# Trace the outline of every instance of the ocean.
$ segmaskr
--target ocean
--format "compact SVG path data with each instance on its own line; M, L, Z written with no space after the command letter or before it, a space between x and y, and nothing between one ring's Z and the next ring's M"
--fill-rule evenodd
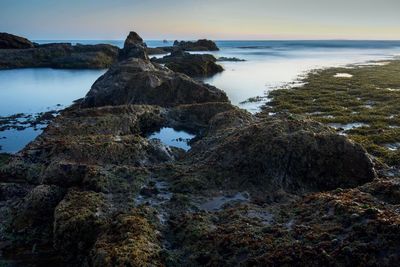
M253 113L258 111L263 102L268 101L268 92L289 84L296 86L296 81L312 69L346 65L351 64L363 64L376 60L388 60L400 55L400 41L352 41L342 40L320 41L303 41L216 41L221 51L210 52L217 57L235 57L246 61L236 62L220 62L225 71L203 81L213 85L225 91L233 104L246 109ZM71 104L74 100L85 96L96 79L103 74L106 70L59 70L45 68L41 69L27 69L5 70L0 71L0 117L19 113L34 114L45 111L64 108ZM14 129L0 132L0 152L16 153L43 131L43 127L35 129L31 128L18 131ZM88 44L106 43L123 47L123 40L35 40L39 43L66 42ZM171 41L167 42L150 40L146 42L149 47L173 45ZM248 98L260 96L262 101L254 103L245 102Z

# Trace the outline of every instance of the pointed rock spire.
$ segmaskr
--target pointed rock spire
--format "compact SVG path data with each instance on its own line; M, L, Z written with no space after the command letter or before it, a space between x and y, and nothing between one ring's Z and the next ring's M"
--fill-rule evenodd
M122 60L130 58L139 58L145 60L149 60L146 50L147 45L145 44L143 40L136 32L132 31L131 31L127 37L124 43L124 47L120 52L120 57L119 55L120 60Z

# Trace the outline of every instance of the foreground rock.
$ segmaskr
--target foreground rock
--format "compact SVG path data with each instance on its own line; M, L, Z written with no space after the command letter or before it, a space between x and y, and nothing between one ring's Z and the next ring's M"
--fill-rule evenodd
M181 217L174 217L172 229L177 238L173 244L178 255L174 254L174 257L182 259L178 264L186 266L230 266L240 264L246 266L395 266L400 258L397 249L400 244L399 240L400 232L399 228L400 218L399 213L395 210L399 207L400 201L394 204L382 203L380 198L373 194L367 193L365 189L372 190L384 184L391 194L396 194L400 191L393 186L398 182L378 181L360 188L312 194L288 204L261 205L253 203L237 204L216 212L197 212Z
M87 97L61 113L36 140L15 156L4 155L0 163L0 263L28 266L153 266L311 265L318 266L352 265L389 266L397 264L400 232L399 192L398 180L376 179L372 164L362 147L335 133L318 123L300 118L255 116L231 105L222 91L160 66L140 57L144 48L139 38L132 33L126 52L119 62L94 84ZM191 132L197 136L191 142L192 148L188 153L146 137L164 126Z
M250 123L242 123L247 120L246 115L242 115L240 127L235 121L229 122L229 117L233 117L232 114L218 114L211 122L210 136L196 143L189 154L193 161L193 166L198 166L200 174L210 178L207 172L213 173L209 186L213 183L222 183L228 187L244 188L248 187L262 190L263 193L283 189L288 192L295 193L301 193L312 191L332 190L339 187L344 188L355 187L373 180L376 174L373 169L373 164L362 147L337 134L321 124L309 120L280 118L256 120Z
M171 55L166 56L160 59L154 59L155 62L165 64L165 66L172 70L176 72L180 72L192 77L200 77L211 76L215 74L223 71L223 67L217 64L216 63L217 59L213 56L208 54L192 54L181 51L172 52Z
M25 38L10 34L6 33L0 33L0 49L23 49L32 48L35 46L32 42Z

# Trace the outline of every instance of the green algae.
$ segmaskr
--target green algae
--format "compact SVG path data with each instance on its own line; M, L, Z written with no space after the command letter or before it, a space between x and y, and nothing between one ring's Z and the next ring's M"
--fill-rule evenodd
M11 155L6 153L0 153L0 168L7 164L11 157Z
M330 125L336 124L338 132L348 135L351 139L362 144L367 151L376 158L378 163L384 163L391 166L399 165L400 149L389 149L387 144L394 144L400 141L400 60L394 60L384 64L332 68L313 71L304 79L304 86L272 91L268 96L273 100L264 107L264 112L285 112L309 117L317 121ZM351 77L335 77L339 72L352 75Z
M131 211L125 214L121 214L117 216L106 232L99 237L95 244L91 254L92 256L93 266L162 266L160 259L161 245L159 239L160 235L152 219L154 211L143 207Z

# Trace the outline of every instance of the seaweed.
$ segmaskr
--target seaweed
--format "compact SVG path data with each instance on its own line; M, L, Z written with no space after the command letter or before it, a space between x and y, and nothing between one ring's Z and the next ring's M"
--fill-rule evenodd
M350 136L349 138L363 145L365 149L379 161L391 166L399 165L400 151L388 149L387 144L392 144L400 141L400 60L393 60L386 64L366 65L325 69L312 71L303 81L304 86L288 89L279 89L268 93L272 101L264 105L264 114L270 112L287 112L293 114L302 115L326 124L339 124L346 125L354 123L362 125L361 127L350 127L345 129L338 127L337 132ZM338 73L351 74L346 77L336 77Z

